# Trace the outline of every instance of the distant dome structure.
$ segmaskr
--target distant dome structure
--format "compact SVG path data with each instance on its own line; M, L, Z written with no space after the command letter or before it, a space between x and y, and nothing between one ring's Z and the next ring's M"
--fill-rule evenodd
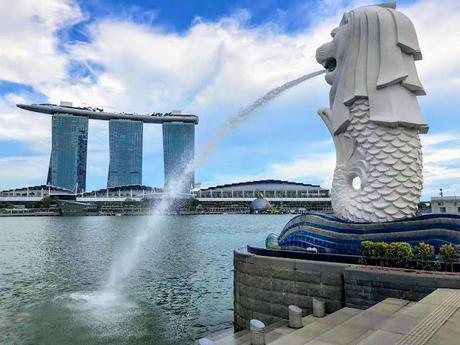
M250 207L251 212L256 212L258 213L265 212L271 209L271 205L270 204L267 200L260 197L251 202Z

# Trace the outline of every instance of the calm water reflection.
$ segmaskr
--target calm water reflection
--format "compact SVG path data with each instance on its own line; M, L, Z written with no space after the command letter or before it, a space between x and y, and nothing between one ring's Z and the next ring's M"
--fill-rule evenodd
M264 245L265 236L272 232L279 233L291 216L275 215L211 215L201 216L165 217L162 227L153 225L148 217L92 217L0 218L0 343L20 344L187 344L204 334L233 326L232 275L232 250L250 243ZM122 286L120 294L100 293L108 278L112 262L122 251L136 233L146 227L151 227L152 236L145 245L139 264Z

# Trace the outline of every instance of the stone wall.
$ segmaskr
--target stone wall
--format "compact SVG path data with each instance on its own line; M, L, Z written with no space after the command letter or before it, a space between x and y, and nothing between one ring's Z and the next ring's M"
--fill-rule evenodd
M249 254L244 252L234 251L234 306L235 324L237 328L247 328L250 320L254 318L270 324L284 318L288 318L288 305L293 304L301 308L304 315L312 313L312 297L320 297L326 301L326 312L330 313L342 308L345 301L343 286L344 270L349 266L346 264L321 262L293 259L279 258Z
M310 314L312 310L312 297L318 297L326 301L326 312L330 313L347 306L365 309L389 297L399 298L417 301L439 287L450 288L460 288L460 275L456 274L451 275L408 271L387 270L357 265L275 257L250 254L245 251L234 251L234 311L235 325L237 329L247 328L250 319L259 319L266 324L270 324L284 318L288 318L288 305L293 304L301 308L304 315Z
M344 275L345 303L347 307L351 307L363 309L367 308L381 301L386 298L390 297L414 301L418 301L438 288L449 288L460 289L460 277L458 274L428 273L409 271L400 271L389 269L387 270L369 267L357 266L352 266L344 270Z

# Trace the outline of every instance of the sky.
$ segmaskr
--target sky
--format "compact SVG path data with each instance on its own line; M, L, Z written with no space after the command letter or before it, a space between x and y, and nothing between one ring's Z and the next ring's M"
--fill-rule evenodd
M321 69L314 58L317 47L330 40L330 31L337 26L344 11L375 2L336 0L157 0L14 0L0 0L0 169L0 189L45 183L51 147L51 117L18 109L15 104L69 101L77 105L97 106L109 110L143 113L165 112L177 109L200 116L200 122L196 129L196 155L217 130L234 114L271 89L300 76ZM218 184L269 178L318 184L330 188L335 161L335 151L330 135L316 112L319 107L328 105L329 87L321 76L297 86L261 108L224 138L196 173L196 180L206 186ZM428 96L418 98L430 128L429 134L422 135L424 158L424 199L437 195L442 187L445 195L460 195L460 1L454 0L397 1L398 9L412 18L418 34L423 56L416 66ZM106 187L108 168L108 122L91 120L89 128L87 191ZM144 149L143 184L155 186L163 186L163 166L161 125L144 125Z

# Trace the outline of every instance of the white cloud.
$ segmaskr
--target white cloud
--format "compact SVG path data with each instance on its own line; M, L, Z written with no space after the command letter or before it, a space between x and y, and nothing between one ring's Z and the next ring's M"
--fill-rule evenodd
M439 192L439 188L443 188L445 193L455 194L459 194L460 190L460 132L443 132L422 136L423 149L424 155L423 159L424 163L424 168L423 172L424 180L424 186L423 193L425 200L432 196L436 196Z
M0 80L4 80L37 86L65 78L66 74L66 65L68 61L68 56L58 50L59 41L57 35L58 29L82 19L82 15L78 6L70 0L14 0L14 2L8 1L0 1L0 12L2 16L0 23Z
M0 2L2 18L0 25L0 79L29 85L45 94L51 102L70 100L77 104L89 104L117 110L144 112L168 111L176 108L200 114L199 137L208 138L226 118L266 91L286 81L320 68L314 58L316 48L330 39L329 33L339 22L346 1L330 0L324 2L316 14L317 18L312 26L291 34L282 33L273 23L257 27L247 26L247 13L242 12L215 22L197 20L186 33L180 34L166 32L155 26L114 19L96 20L87 28L89 43L59 42L58 31L85 18L76 2L52 0L15 0L15 7L5 1ZM418 63L422 80L429 93L454 92L459 84L460 60L460 45L458 41L460 26L460 6L458 1L447 0L440 6L438 1L426 0L400 8L413 20L419 34L424 60ZM49 119L17 110L14 106L24 95L12 94L0 100L0 140L19 140L28 143L38 143L42 151L49 150L50 125ZM266 164L266 171L259 176L296 179L319 179L329 184L334 164L334 154L330 151L299 157L276 158ZM90 143L92 167L95 175L101 176L108 163L101 156L108 146L106 125L94 124L91 131ZM306 84L304 92L294 92L288 101L305 108L317 98L327 94L328 88L321 77ZM160 131L149 130L144 146L146 150L154 150L162 146ZM424 139L427 165L441 162L439 157L429 152L429 145L441 138ZM69 61L79 62L79 69L86 72L84 77L70 79L68 73ZM456 148L443 147L444 158L458 159ZM35 150L37 145L28 145Z
M425 0L402 8L403 12L407 14L412 20L417 31L418 36L423 56L423 60L418 63L421 79L426 89L428 94L444 92L453 93L457 90L460 85L460 80L459 76L460 70L460 2L457 0L445 0L441 3L436 0Z
M16 106L16 102L23 102L27 103L31 100L26 96L22 96L19 94L7 94L3 97L0 97L0 140L9 141L19 141L27 144L32 151L37 151L41 153L48 151L50 146L50 130L51 126L48 116L34 113L24 112L20 112Z
M45 155L41 155L39 156L27 156L21 157L17 156L13 157L0 158L0 170L2 178L0 180L0 190L6 189L14 187L42 184L44 183L43 175L46 179L49 161L49 156Z

